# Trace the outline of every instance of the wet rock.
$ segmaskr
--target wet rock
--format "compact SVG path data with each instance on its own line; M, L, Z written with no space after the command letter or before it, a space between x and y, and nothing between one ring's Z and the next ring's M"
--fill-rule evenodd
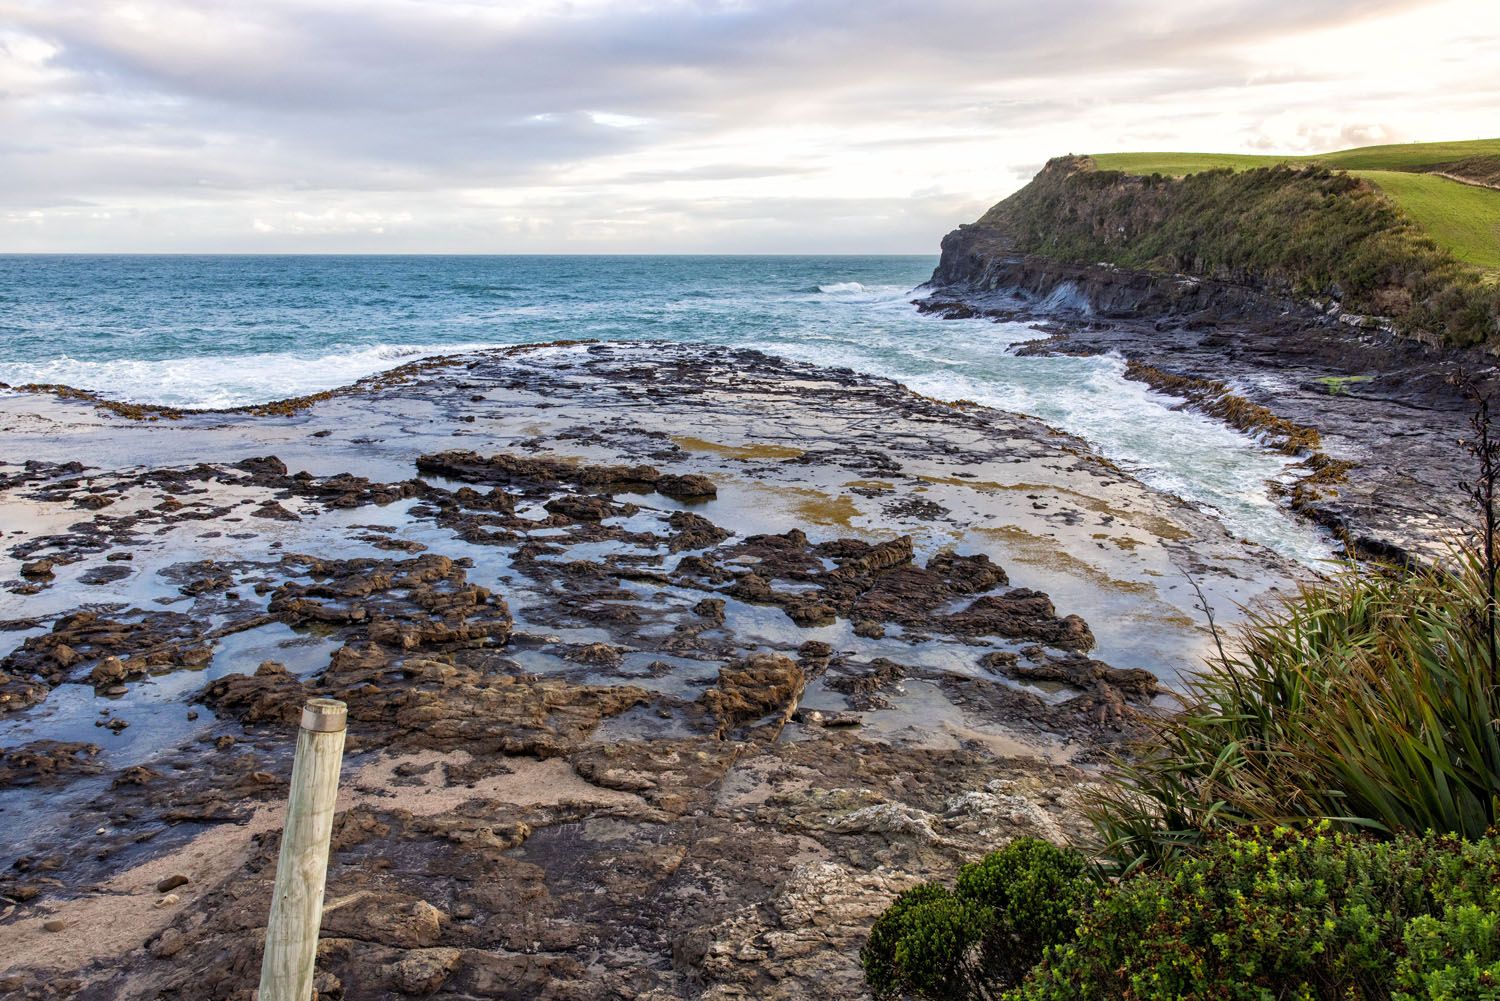
M597 522L620 513L627 513L625 509L619 508L606 497L569 494L547 501L543 508L549 512L566 516L575 520Z
M1146 705L1166 690L1151 672L1141 669L1120 669L1077 653L1055 656L1038 647L1027 647L1022 652L1027 659L1023 662L1015 654L995 653L981 659L984 666L1012 679L1024 681L1058 683L1080 691L1079 704L1085 703L1103 713L1114 716L1125 714L1127 703Z
M28 579L39 580L51 579L54 575L55 561L48 559L41 559L24 563L20 567L21 576Z
M695 474L668 474L660 477L655 484L656 491L666 496L684 500L709 499L717 496L717 488L714 482L706 476Z
M458 948L447 948L412 949L399 961L386 968L392 987L405 994L416 996L427 996L437 991L457 967L462 954Z
M309 694L301 683L291 676L283 664L264 660L252 675L229 674L208 683L200 692L196 700L220 713L248 723L273 722L292 725L300 718L301 708Z
M783 723L795 708L805 684L805 674L798 663L785 656L773 654L757 654L721 668L716 686L704 693L701 700L706 708L718 721L718 732L722 735L745 723L752 722L774 715Z
M1050 599L1043 593L1023 588L1018 588L1005 594L980 597L962 611L938 620L939 627L960 635L992 635L1010 639L1038 641L1057 648L1082 652L1092 648L1095 642L1091 631L1084 620L1075 614L1059 618Z
M400 650L443 649L501 644L509 638L513 622L504 599L468 582L463 568L441 555L425 554L410 560L319 560L306 557L287 558L306 563L314 584L285 584L276 589L268 606L271 612L291 624L310 622L357 626L356 632L379 644Z
M142 786L161 778L161 773L145 765L134 765L122 770L113 780L111 784L112 788L135 786Z
M289 510L276 501L267 500L250 513L252 517L271 520L284 521L301 521L300 516Z
M702 516L688 511L676 511L669 516L668 523L674 533L668 540L668 551L675 552L703 549L716 545L729 537L731 533Z
M725 612L726 604L724 599L714 598L705 598L696 603L693 607L693 612L713 625L723 625L725 620Z
M169 927L161 932L148 946L148 952L154 959L169 959L178 954L186 943L186 937L181 931L174 927Z
M498 512L504 514L515 514L515 499L501 488L496 487L483 494L469 487L463 487L452 493L453 500L461 506L468 509Z
M795 595L782 599L781 604L783 609L796 625L805 628L810 628L834 624L838 615L838 608L816 596Z
M600 666L614 667L620 665L622 658L622 649L603 643L596 643L570 649L566 655L568 659L579 663Z
M101 749L98 745L81 742L65 742L41 739L0 751L0 788L8 788L52 784L72 776L99 773L103 768L95 759Z
M869 546L856 555L848 555L839 561L840 569L849 572L873 573L903 564L911 561L913 557L913 545L911 536L902 536L896 539ZM844 551L848 553L848 542L856 540L842 540L844 544Z
M406 949L423 948L436 945L441 935L445 916L441 910L424 900L397 892L365 891L348 900L335 899L324 905L323 936L345 936Z
M116 582L130 576L132 571L129 567L116 564L92 568L79 575L79 580L81 584L97 586L104 585Z
M824 683L826 688L856 697L855 704L859 706L869 705L868 696L891 688L909 675L909 668L888 658L879 657L866 664L843 663L826 677Z
M653 486L662 476L653 466L596 465L541 458L528 458L505 454L482 456L472 451L450 451L417 457L416 464L421 472L469 483L497 483L530 486L564 483L611 492L627 489Z
M651 700L650 693L634 686L578 686L558 679L508 675L498 676L437 660L408 661L404 667L413 688L404 691L366 694L334 688L350 705L351 719L397 727L397 744L443 750L460 749L476 754L506 753L553 757L568 753L591 734L600 722ZM326 682L340 683L339 670Z
M253 476L273 483L288 475L288 468L284 462L275 456L264 456L248 458L235 463L233 467L249 473Z
M198 643L204 624L186 615L173 612L132 612L135 621L111 619L94 612L75 612L57 619L50 633L27 638L20 647L0 661L0 673L28 673L38 675L54 686L70 679L68 670L92 660L115 656L121 665L106 664L98 683L106 684L123 677L139 675L158 669L203 662L209 651Z
M50 686L44 682L0 670L0 712L8 713L20 711L43 700L50 690Z
M144 675L146 666L138 663L129 668L119 657L111 655L100 659L89 675L89 681L96 687L109 686L133 676Z

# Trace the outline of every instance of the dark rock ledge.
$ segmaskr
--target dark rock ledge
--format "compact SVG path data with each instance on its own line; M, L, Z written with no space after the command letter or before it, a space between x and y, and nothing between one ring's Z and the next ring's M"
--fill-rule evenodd
M967 225L944 238L942 259L918 308L951 319L981 318L1038 324L1042 337L1018 349L1026 353L1121 354L1129 361L1126 374L1300 458L1295 484L1278 490L1293 509L1330 529L1356 555L1396 561L1444 559L1452 532L1467 528L1466 503L1459 485L1472 475L1470 459L1460 445L1472 410L1465 383L1492 395L1498 387L1494 357L1481 351L1438 348L1395 335L1370 318L1342 314L1336 303L1303 302L1245 284L1095 265L1071 264L1012 252L1003 233Z
M0 465L0 504L16 514L0 547L0 928L7 945L0 994L21 998L247 998L255 985L298 705L313 694L349 703L350 744L332 858L317 989L322 998L850 998L863 990L855 957L870 923L896 892L1021 834L1078 839L1101 756L1141 730L1206 648L1189 573L1224 611L1290 583L1294 570L1182 502L1144 487L1070 438L1025 417L924 399L889 382L710 347L593 344L458 355L353 389L253 412L143 416L65 392L0 394L0 422L16 459Z

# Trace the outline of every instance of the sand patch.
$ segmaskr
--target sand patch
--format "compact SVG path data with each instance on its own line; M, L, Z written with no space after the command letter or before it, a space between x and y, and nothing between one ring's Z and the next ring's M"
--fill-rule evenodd
M257 807L245 824L224 824L205 831L182 846L121 873L86 896L40 905L38 915L18 921L5 929L6 953L1 970L29 967L62 970L80 969L99 959L121 955L143 946L201 897L238 873L250 852L253 837L280 828L286 807L281 801ZM511 771L466 785L447 785L448 768L469 763L469 753L424 751L405 755L381 755L344 778L338 800L339 813L358 806L405 810L422 817L443 814L474 798L490 798L526 807L574 804L602 807L646 807L636 794L593 786L578 776L565 760L520 758L506 761ZM178 899L165 904L156 884L179 873L191 881L171 891ZM43 925L60 919L64 930L50 933ZM424 769L420 774L398 777L397 770Z

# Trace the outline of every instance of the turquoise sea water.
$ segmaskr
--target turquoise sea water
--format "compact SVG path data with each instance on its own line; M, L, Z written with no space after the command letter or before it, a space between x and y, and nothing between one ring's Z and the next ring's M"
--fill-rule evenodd
M1124 379L1120 358L1017 357L1007 349L1039 335L1025 324L940 320L919 315L911 304L936 262L935 257L789 257L57 256L0 255L0 383L63 382L126 400L209 407L259 402L338 386L420 356L469 348L572 338L681 341L736 345L894 378L930 396L967 399L1032 414L1086 439L1149 482L1218 512L1234 532L1301 559L1326 556L1327 541L1280 510L1267 494L1266 481L1284 475L1284 459L1206 418L1172 409L1175 402Z

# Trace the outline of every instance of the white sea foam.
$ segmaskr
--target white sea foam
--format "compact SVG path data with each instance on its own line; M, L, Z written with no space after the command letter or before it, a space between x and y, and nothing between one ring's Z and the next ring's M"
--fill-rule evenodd
M332 346L319 353L291 352L187 357L152 360L130 359L91 361L62 356L38 363L0 363L0 381L16 385L35 383L60 384L96 391L112 399L193 408L232 407L310 394L346 385L363 378L426 356L455 353L490 346L485 344L405 345L379 344L360 346Z
M321 276L315 296L272 269L254 300L246 299L242 269L253 277L268 266L253 261L214 265L235 272L207 293L200 284L202 265L151 262L161 281L178 281L170 310L129 283L114 292L116 308L57 306L53 297L37 296L29 325L16 325L36 346L10 341L0 381L60 383L96 390L112 398L189 407L228 407L302 395L342 386L424 356L516 343L583 337L709 342L756 348L803 361L840 366L896 379L927 395L969 399L1034 416L1083 438L1151 484L1218 511L1231 531L1305 560L1327 556L1326 542L1267 496L1266 480L1284 477L1286 460L1217 422L1173 408L1174 401L1125 378L1119 358L1021 357L1008 349L1041 336L1031 325L974 320L942 320L916 313L909 301L928 290L911 288L924 269L902 264L883 272L864 263L841 275L776 261L745 265L744 276L724 275L722 262L664 261L660 284L636 261L627 262L628 276L600 284L616 265L570 261L413 261L380 263L383 291L376 297L346 273L348 262L299 264L293 274ZM117 277L117 265L89 265L93 304ZM500 303L471 293L503 281L517 298ZM88 353L91 343L138 357L110 361ZM1077 289L1059 289L1052 306L1080 305ZM37 334L49 325L67 335L54 342ZM210 352L243 343L231 353L191 353L195 344ZM433 282L449 271L458 274L434 289ZM152 352L175 356L147 361ZM349 295L333 291L349 281Z
M1153 486L1192 501L1217 514L1233 533L1266 545L1287 556L1309 562L1324 560L1332 554L1326 538L1303 522L1290 517L1269 494L1267 481L1287 478L1287 460L1216 420L1175 407L1178 402L1124 377L1124 360L1116 356L1017 356L1006 349L1041 336L1031 325L980 320L940 320L928 317L901 330L854 339L834 337L767 341L756 346L788 357L827 366L843 366L894 379L923 394L944 399L968 399L997 408L1031 415L1089 441L1102 453Z

